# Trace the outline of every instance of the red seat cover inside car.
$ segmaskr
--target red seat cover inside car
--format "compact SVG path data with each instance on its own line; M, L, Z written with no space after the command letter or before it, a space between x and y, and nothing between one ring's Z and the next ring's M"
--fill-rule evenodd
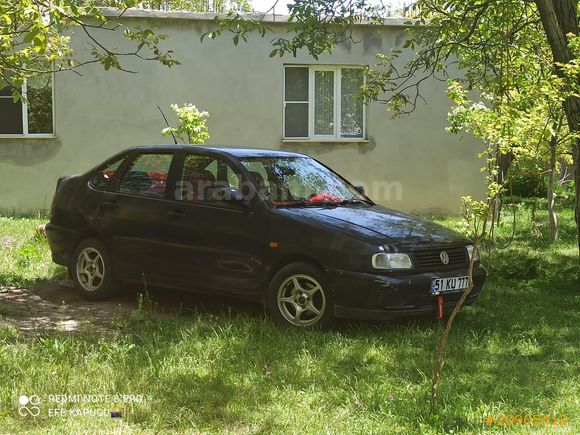
M150 192L156 195L162 196L164 194L167 178L167 173L159 172L155 172L147 172L147 175L151 181Z

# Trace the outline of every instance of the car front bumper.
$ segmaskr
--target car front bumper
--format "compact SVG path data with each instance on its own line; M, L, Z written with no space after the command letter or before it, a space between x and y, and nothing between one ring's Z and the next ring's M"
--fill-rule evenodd
M405 316L421 315L434 313L437 305L437 297L430 294L431 281L435 278L462 276L468 275L466 268L457 269L435 272L425 272L404 275L386 274L374 274L331 269L326 271L329 278L329 283L334 295L334 313L336 317L376 320L385 320ZM466 305L472 303L478 295L486 279L486 270L482 266L474 267L473 276L475 286L465 301ZM442 293L445 314L454 307L462 295L462 291Z

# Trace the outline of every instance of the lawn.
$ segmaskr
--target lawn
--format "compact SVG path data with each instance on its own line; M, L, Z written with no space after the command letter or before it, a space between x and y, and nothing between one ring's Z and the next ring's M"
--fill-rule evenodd
M520 204L515 239L505 248L512 230L508 210L494 242L483 247L483 261L489 270L489 280L478 301L460 313L448 344L437 417L429 414L429 393L433 356L443 324L430 318L381 323L342 322L333 331L306 331L277 327L264 315L239 308L238 302L223 310L196 310L169 315L161 314L149 297L131 315L111 317L106 333L93 331L20 333L15 327L0 328L0 433L43 433L159 431L230 433L497 433L501 432L580 433L580 278L571 205L560 207L561 241L552 246L547 242L548 227L532 223L529 208ZM39 286L44 281L66 276L62 268L51 265L46 244L35 228L44 218L0 218L0 288ZM113 419L108 416L48 416L48 408L60 408L49 395L93 395L97 400L114 400L114 394L137 396L122 398L123 418ZM555 416L562 425L508 426L486 425L489 415L499 421L503 415ZM36 394L42 399L40 416L18 416L18 396ZM61 406L67 413L76 408L111 409L110 403L76 403ZM459 228L459 218L439 219L440 223ZM545 223L547 214L538 211L535 219Z

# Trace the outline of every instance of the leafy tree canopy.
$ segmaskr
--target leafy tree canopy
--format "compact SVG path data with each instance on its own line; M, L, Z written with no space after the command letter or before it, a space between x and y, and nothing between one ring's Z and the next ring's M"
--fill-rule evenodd
M97 3L91 0L83 2L72 0L0 0L0 79L12 87L14 97L18 98L21 87L25 79L36 75L54 71L74 70L80 66L92 63L100 63L106 71L112 68L123 70L120 59L125 56L157 61L169 67L178 63L172 56L171 50L163 50L158 46L165 36L155 34L151 29L126 26L117 20L125 11L136 4L136 0L123 0L115 3L122 8L111 14L105 14L99 8ZM92 49L92 56L90 60L78 61L70 44L70 31L84 33ZM117 31L133 44L129 51L120 51L112 47L108 47L99 41L97 34L102 31Z
M164 136L171 136L182 141L182 143L195 144L204 144L210 137L206 123L209 117L209 113L205 111L200 111L194 104L185 104L180 107L176 104L172 104L171 109L177 116L179 123L178 127L166 127L161 131Z
M250 12L252 8L248 0L161 0L150 0L148 1L139 1L136 5L143 9L158 10L176 10L194 12L210 12L223 13L230 10L238 12ZM95 0L95 3L100 6L118 7L123 6L119 0Z
M136 7L149 9L182 10L198 12L224 12L231 9L237 12L250 11L250 6L247 0L154 0L147 1L125 0L0 0L0 87L11 86L15 99L20 98L20 91L25 79L54 71L75 70L81 66L92 63L100 63L105 70L116 69L127 71L122 62L123 57L135 57L140 59L157 61L169 67L180 63L173 56L172 51L160 48L160 43L167 37L148 28L134 27L129 26L119 20L128 9ZM91 51L91 59L81 61L69 44L71 32L76 32L84 35L88 41ZM106 45L100 37L104 31L116 31L130 43L128 49L122 50ZM116 8L106 10L100 9L106 6Z

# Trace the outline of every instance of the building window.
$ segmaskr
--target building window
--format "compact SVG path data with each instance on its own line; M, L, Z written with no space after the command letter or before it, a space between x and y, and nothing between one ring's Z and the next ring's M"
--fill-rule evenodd
M53 122L53 100L52 77L51 73L27 79L21 91L23 98L15 103L12 94L12 88L5 83L0 82L0 135L51 135L54 133Z
M365 139L366 120L364 102L357 96L364 82L364 71L362 67L346 66L313 66L285 65L284 94L284 139L291 139L329 140L336 139Z

